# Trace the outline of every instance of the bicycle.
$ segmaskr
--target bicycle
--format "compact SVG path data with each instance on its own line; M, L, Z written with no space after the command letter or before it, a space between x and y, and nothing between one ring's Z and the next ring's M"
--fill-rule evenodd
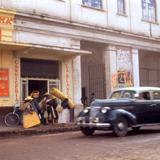
M15 104L13 108L13 111L5 115L4 121L6 126L12 127L13 126L18 126L20 123L20 114L19 105Z

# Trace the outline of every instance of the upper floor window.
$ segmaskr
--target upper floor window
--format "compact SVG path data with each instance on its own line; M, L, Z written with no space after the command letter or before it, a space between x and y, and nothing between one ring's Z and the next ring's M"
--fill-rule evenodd
M155 0L142 0L142 16L144 20L155 22L156 20L156 7Z
M125 0L117 0L117 12L120 14L125 14L126 13L125 4Z
M82 0L82 3L83 5L95 8L102 9L102 0Z

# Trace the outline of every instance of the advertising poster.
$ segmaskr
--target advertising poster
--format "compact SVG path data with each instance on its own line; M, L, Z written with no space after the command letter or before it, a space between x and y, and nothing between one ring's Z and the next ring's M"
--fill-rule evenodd
M112 73L111 82L113 90L114 89L116 88L129 87L133 86L133 69L132 58L132 54L130 48L117 47L116 56L116 72Z
M0 69L0 97L9 96L9 73L8 69Z
M123 87L128 87L133 85L132 69L133 65L132 67L132 55L130 51L130 49L124 49L118 48L117 51L117 57L116 55L117 59L116 58L117 66L117 80L118 88Z

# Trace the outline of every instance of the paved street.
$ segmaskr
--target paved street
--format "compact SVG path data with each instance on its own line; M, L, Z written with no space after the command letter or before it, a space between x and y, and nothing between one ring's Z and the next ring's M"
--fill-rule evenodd
M160 126L158 129L154 128L150 129L151 130L145 129L138 133L134 133L131 131L127 137L119 138L113 136L110 132L106 133L102 132L96 132L96 134L90 137L85 137L79 132L72 132L56 134L32 136L28 137L11 138L0 139L0 160L159 160L160 150Z

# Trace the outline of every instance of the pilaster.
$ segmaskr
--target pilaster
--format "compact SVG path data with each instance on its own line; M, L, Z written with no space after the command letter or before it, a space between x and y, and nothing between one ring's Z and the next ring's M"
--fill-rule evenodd
M133 78L134 86L137 86L135 87L140 86L140 82L139 71L139 53L138 49L134 48L132 49L133 61Z

